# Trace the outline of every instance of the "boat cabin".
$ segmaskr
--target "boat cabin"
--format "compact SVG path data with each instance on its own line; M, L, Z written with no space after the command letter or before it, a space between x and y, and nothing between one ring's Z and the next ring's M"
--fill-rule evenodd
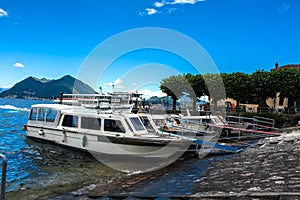
M93 110L81 107L71 106L56 104L40 104L36 105L33 105L29 116L28 125L31 125L43 127L49 127L68 130L77 131L94 132L108 134L115 134L113 133L121 134L134 135L147 134L148 132L146 128L143 124L138 115L134 114L128 114L124 115L120 113L116 114L112 113L102 113L96 110ZM148 124L149 127L151 124Z
M225 119L221 116L211 115L206 115L202 116L186 116L182 117L183 120L185 124L185 127L190 128L194 128L200 126L206 126L212 124L216 125L223 126L227 124L228 124Z
M176 132L180 129L181 131L184 127L184 125L180 116L176 115L152 115L153 120L158 128L159 128L164 131L169 132Z

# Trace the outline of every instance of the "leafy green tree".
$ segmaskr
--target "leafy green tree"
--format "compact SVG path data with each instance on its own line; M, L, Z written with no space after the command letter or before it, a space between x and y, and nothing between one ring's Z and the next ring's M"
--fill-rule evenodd
M300 91L299 87L300 85L300 71L297 69L292 69L288 68L286 69L274 70L270 72L270 87L272 90L273 96L271 97L276 97L276 95L279 91L279 95L282 99L283 98L287 97L289 100L290 107L291 106L293 105L293 101L298 97L299 97Z
M224 74L222 75L226 91L227 98L228 97L234 99L237 101L237 105L238 107L241 102L243 103L246 103L247 101L251 96L249 91L251 90L251 82L250 75L245 73L237 72L233 72L235 73L228 74Z
M268 105L266 105L266 100L268 97L272 97L273 94L270 87L270 72L269 72L262 70L258 70L254 72L253 72L250 77L250 84L251 88L250 92L252 96L252 98L254 98L258 99L259 103L259 105L264 107Z
M210 100L213 104L213 106L211 106L212 111L217 111L217 101L220 100L225 99L226 97L226 95L223 81L222 74L203 74L203 78L205 82L206 86L206 92L205 92L210 98Z
M198 101L197 97L200 97L204 95L202 94L208 94L208 90L203 77L201 74L194 75L190 74L183 75L191 85L191 86L193 89L195 94L195 98L193 99L193 103L194 109L196 106L196 102Z
M196 96L191 85L185 77L181 75L176 75L178 76L171 76L162 80L160 85L160 89L169 96L171 96L173 101L173 110L176 110L176 101L177 101L179 97L183 95L183 93L188 93L192 99L197 98L194 96Z

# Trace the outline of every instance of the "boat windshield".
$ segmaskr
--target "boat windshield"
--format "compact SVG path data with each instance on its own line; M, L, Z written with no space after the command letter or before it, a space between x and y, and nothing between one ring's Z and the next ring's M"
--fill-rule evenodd
M161 127L164 126L165 122L164 123L164 119L153 119L154 122L157 127Z
M138 117L130 117L130 120L134 127L136 131L141 131L145 130L145 128Z
M146 128L148 132L152 132L155 131L153 127L148 118L149 117L143 116L140 117L140 118L143 124Z
M39 108L35 107L33 108L32 108L30 113L29 120L38 121L54 122L56 118L58 111L53 109L47 108Z

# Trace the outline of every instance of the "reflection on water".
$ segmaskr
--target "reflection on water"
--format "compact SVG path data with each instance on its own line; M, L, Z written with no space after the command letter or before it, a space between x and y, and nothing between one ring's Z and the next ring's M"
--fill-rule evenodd
M37 188L43 188L50 185L67 184L71 182L89 182L98 181L106 176L110 173L112 175L113 171L102 164L86 153L77 151L73 149L68 149L50 144L36 142L27 138L25 147L21 149L22 159L17 161L18 168L22 170L27 177L24 179L20 179L10 182L9 185L16 187L19 189L24 189L31 188L33 184ZM21 161L25 159L25 163ZM20 173L19 176L23 176Z
M7 178L7 186L8 196L15 199L24 198L28 198L33 192L38 198L37 189L43 189L43 193L54 193L56 186L67 186L68 190L73 189L96 182L100 182L108 180L115 176L119 176L119 173L105 166L99 162L90 155L86 153L64 148L51 144L37 142L26 138L26 132L22 130L23 125L27 122L30 106L37 103L43 103L43 101L16 99L0 99L0 153L6 156L8 161ZM0 167L3 166L1 161ZM0 173L2 173L1 168Z

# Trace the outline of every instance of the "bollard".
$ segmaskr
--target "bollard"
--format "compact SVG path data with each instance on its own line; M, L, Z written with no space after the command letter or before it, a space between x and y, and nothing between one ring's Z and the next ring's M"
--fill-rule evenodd
M0 200L5 200L5 195L6 179L7 164L7 160L5 156L1 154L0 155L0 156L2 160L2 176L1 187Z

